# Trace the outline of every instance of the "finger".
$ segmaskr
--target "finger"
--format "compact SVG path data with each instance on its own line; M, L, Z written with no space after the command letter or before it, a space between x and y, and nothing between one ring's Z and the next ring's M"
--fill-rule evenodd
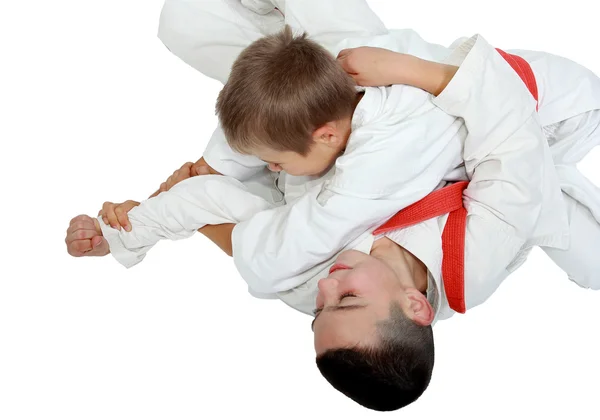
M337 59L340 60L340 59L342 60L346 58L350 53L351 49L342 49L338 54Z
M102 208L99 212L97 217L101 217L104 223L104 224L108 225L109 223L106 213Z
M92 249L91 239L86 239L84 240L80 240L69 242L67 245L67 249L69 254L75 257L79 257L84 255L87 252L91 251Z
M174 174L168 178L165 184L166 184L166 189L168 190L172 187L173 179L174 175L175 177L175 171Z
M106 213L113 210L116 204L112 202L104 202L102 206L102 210L105 214Z
M167 189L167 185L164 181L160 186L159 190L162 192L166 191Z
M136 201L132 200L127 200L127 201L122 204L122 205L126 212L128 212L135 207L140 205L140 203Z
M192 162L188 162L182 166L179 171L179 179L186 179L195 175L194 165Z
M117 204L110 202L105 202L102 209L103 211L103 218L102 216L103 221L106 225L110 225L112 228L117 229L119 228L118 221L114 213L115 207L116 209Z
M88 219L80 219L75 221L71 223L67 230L67 236L71 235L75 232L79 230L84 230L88 229L89 230L94 228L93 220L87 216L85 217Z
M101 236L97 236L91 240L92 246L92 250L86 252L86 256L105 256L110 252L110 248L108 243L105 238Z
M106 214L106 218L107 216L108 223L105 222L106 224L111 226L114 229L120 230L121 225L119 224L118 217L116 213L116 206L113 205L111 209Z
M202 175L206 175L210 174L210 170L209 170L208 166L202 165L200 166L195 166L193 171L191 172L194 174L199 176Z
M106 240L101 236L96 236L92 238L90 242L91 244L91 248L94 249L95 249L102 245L104 240Z
M338 55L337 60L338 62L345 71L350 74L355 73L355 70L351 63L351 51L349 50L344 50Z
M126 231L131 231L130 226L129 219L127 214L128 210L123 204L122 206L120 206L115 210L120 226L123 226Z
M76 230L67 235L66 241L68 242L72 242L82 240L90 239L98 234L95 229L96 228L91 227L93 228L84 228Z
M89 218L89 216L84 214L81 214L75 217L70 220L69 225L71 225L75 222L79 221L84 220L87 218Z

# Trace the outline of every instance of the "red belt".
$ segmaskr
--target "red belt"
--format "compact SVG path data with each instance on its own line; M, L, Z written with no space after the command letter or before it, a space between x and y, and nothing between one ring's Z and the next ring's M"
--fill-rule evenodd
M421 200L400 211L373 233L377 235L413 225L445 214L449 214L442 236L442 248L443 252L442 269L443 283L450 308L459 313L465 313L466 309L464 293L464 256L467 212L463 203L463 192L468 186L468 181L460 181L433 192ZM511 66L521 78L537 102L538 98L538 91L535 77L530 65L522 58L497 49L500 54Z

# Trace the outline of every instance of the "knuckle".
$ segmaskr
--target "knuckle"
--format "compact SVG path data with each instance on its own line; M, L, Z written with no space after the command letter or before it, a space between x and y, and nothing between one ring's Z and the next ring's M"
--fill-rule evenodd
M86 239L87 235L85 231L81 230L76 232L75 233L75 239L78 240L82 240Z
M73 221L78 221L82 219L83 217L83 215L80 215L76 216L76 217L71 220Z

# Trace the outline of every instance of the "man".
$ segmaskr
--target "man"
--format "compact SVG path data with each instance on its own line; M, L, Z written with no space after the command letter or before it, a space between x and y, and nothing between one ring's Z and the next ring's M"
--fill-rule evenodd
M367 240L365 250L378 255L381 262L387 259L386 255L397 256L387 261L408 261L412 273L420 273L412 281L394 284L394 270L389 266L385 275L385 264L370 264L366 271L380 268L384 275L376 276L378 287L360 291L361 296L343 290L342 283L356 282L347 273L357 273L365 259L358 253L342 253L331 275L318 276L301 286L277 293L281 299L305 312L314 308L314 296L318 278L322 278L318 302L320 313L315 323L315 342L321 370L332 384L362 404L377 409L392 409L406 404L417 398L427 385L431 373L433 345L428 326L438 319L446 318L456 311L446 300L444 283L441 279L440 243L442 238L440 225L446 224L445 215L386 235L387 239L377 237L379 245L371 247L374 238L370 234L360 240ZM465 261L465 307L470 308L485 301L507 275L523 262L532 246L545 244L517 235L525 213L539 213L540 202L536 200L543 180L535 177L543 173L532 171L522 163L527 162L534 168L544 165L545 138L535 131L536 117L528 121L527 126L514 127L517 131L506 142L500 134L511 133L510 120L504 122L506 131L493 124L487 125L479 120L481 105L497 110L510 103L514 93L508 88L480 103L458 104L456 88L449 87L450 91L438 98L438 104L454 114L465 118L471 137L478 135L486 139L486 143L475 141L465 143L467 171L472 174L471 183L465 194L469 216L467 226ZM408 317L411 322L390 329L392 335L415 325L424 347L416 354L420 380L403 389L406 399L378 399L381 395L389 397L390 392L383 390L375 395L367 389L348 389L348 385L361 383L357 378L364 377L364 371L348 376L348 370L331 368L354 357L353 366L375 344L364 342L349 354L336 350L361 340L373 333L374 323L387 319L404 320ZM122 262L128 265L140 260L147 249L134 235L149 238L146 234L157 230L157 217L175 202L188 203L224 193L224 197L213 202L218 212L227 207L225 200L234 200L234 188L224 191L229 178L200 177L181 184L132 212L134 223L133 235L106 230ZM571 231L576 230L575 240L561 252L563 261L587 274L592 287L598 287L592 278L597 271L593 260L579 253L579 249L597 238L597 221L593 216L595 198L580 194L587 206L565 195ZM565 162L584 155L597 141L598 113L590 112L577 119L566 119L548 129L551 141L558 151L554 153L556 164L561 165L560 155L570 156ZM472 65L481 73L492 64L501 66L501 58L484 53L490 49L484 40L475 38L458 49L457 60L466 59L462 75L458 73L457 85L474 73ZM189 236L196 228L208 222L215 223L241 220L248 215L233 203L234 214L222 214L209 220L202 214L200 224L194 224L189 209L176 209L171 232L172 238ZM388 312L389 304L398 299L402 315ZM476 86L472 97L481 98L485 85ZM257 198L256 209L260 210L270 206ZM561 107L551 100L555 117L559 116ZM525 102L521 111L533 110L531 103ZM397 344L388 353L399 354ZM354 306L354 311L334 310ZM569 179L561 179L563 185L568 187ZM546 109L542 98L539 112ZM483 147L496 146L483 153ZM576 121L579 128L568 127ZM426 293L428 298L424 301L420 293ZM406 348L406 343L401 340L400 348ZM569 114L570 109L563 108L561 112ZM584 281L570 272L576 281ZM547 98L559 97L549 92ZM349 304L343 300L358 301ZM178 197L174 202L168 197ZM370 372L370 378L378 376Z

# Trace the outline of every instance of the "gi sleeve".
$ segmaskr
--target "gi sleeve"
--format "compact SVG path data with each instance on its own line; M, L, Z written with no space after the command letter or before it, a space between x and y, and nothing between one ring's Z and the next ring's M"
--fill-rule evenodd
M215 130L203 154L205 161L214 169L221 174L232 177L243 182L255 176L267 168L267 164L255 156L251 155L244 155L235 151L229 146L224 133L220 125Z
M208 77L226 83L233 63L244 48L254 41L283 27L283 18L279 12L274 11L266 15L258 15L243 6L239 0L166 0L162 9L159 22L158 37L169 51L186 63Z
M161 239L179 240L191 237L197 230L207 224L237 223L260 211L270 208L272 203L252 193L240 182L232 178L220 176L205 175L191 178L181 182L171 189L143 202L128 213L132 228L130 232L114 229L103 222L102 218L98 217L102 232L109 244L111 253L118 262L129 268L142 261L149 250Z
M382 21L370 8L366 0L275 0L284 11L286 24L290 25L294 30L304 31L314 40L323 46L335 55L339 52L336 48L339 43L347 38L364 37L371 37L390 34Z

